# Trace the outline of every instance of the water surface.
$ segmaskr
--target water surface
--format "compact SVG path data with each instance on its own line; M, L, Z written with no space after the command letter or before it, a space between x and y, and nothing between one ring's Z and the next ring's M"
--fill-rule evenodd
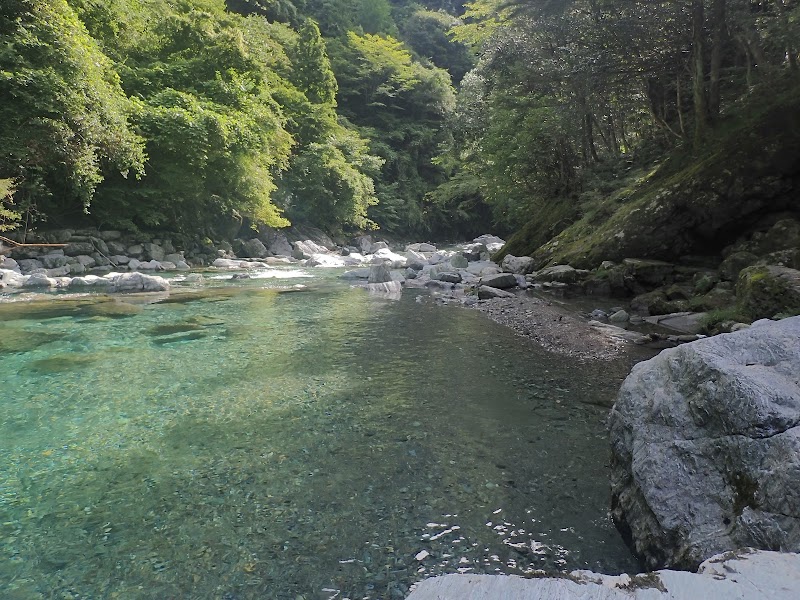
M288 272L275 278L211 282L164 297L83 298L0 304L0 584L7 599L110 599L163 598L232 599L402 598L412 582L441 572L514 573L585 568L613 573L638 569L608 518L606 410L591 403L611 399L629 364L584 365L542 351L475 311L415 302L416 290L407 290L400 302L381 299L333 280L332 275L303 278L304 272Z

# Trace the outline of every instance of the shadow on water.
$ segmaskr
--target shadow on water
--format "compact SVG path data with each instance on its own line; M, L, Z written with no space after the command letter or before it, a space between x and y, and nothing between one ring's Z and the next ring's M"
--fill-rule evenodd
M85 321L75 365L48 378L32 370L0 382L14 393L0 408L0 578L15 598L65 597L192 598L389 598L402 595L413 581L436 574L462 571L518 573L585 568L614 572L638 568L608 519L607 448L603 410L587 403L612 396L628 365L578 365L539 350L472 311L372 299L361 290L327 288L299 296L246 290L197 310L197 304L149 307L132 320ZM63 352L39 348L33 358L42 370L63 360ZM158 342L203 333L183 344Z

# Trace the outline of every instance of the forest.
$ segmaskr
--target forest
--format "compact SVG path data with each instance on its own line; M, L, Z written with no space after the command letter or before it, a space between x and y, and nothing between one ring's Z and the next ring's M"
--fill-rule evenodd
M491 229L504 234L525 230L528 252L579 219L593 200L618 192L629 178L664 162L686 164L708 154L775 102L796 112L800 75L800 3L795 0L481 0L462 4L451 0L176 0L4 0L0 14L0 229L91 225L105 228L215 233L227 219L275 227L308 223L333 233L378 230L397 237L461 238Z

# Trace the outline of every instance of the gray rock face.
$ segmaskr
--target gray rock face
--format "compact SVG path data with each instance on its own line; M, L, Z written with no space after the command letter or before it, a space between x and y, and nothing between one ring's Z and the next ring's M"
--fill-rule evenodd
M796 554L740 551L734 554L717 556L703 563L697 573L666 570L631 576L625 574L617 576L601 575L586 571L576 571L563 578L552 577L529 579L513 576L453 574L424 580L414 586L407 600L755 600L759 599L792 600L796 599L800 574L800 556Z
M274 239L269 246L269 251L276 256L292 256L292 247L285 234L279 233L275 235Z
M553 265L555 266L546 267L533 274L532 280L538 282L549 282L572 283L576 282L579 278L579 273L572 267L568 265Z
M110 282L109 291L114 292L147 292L168 291L170 286L168 282L163 278L159 276L148 275L136 272L119 274L107 277Z
M501 289L513 288L517 286L517 281L513 274L509 273L501 273L499 274L482 277L481 281L482 285L494 288Z
M517 274L529 274L533 269L533 258L525 256L521 257L517 257L509 254L504 257L501 264L502 270Z
M368 283L383 283L392 281L391 273L387 267L383 264L375 264L370 267L368 279Z
M623 384L609 419L612 448L612 514L620 530L628 533L632 547L651 568L666 566L693 568L711 555L744 546L800 551L800 317L794 317L664 350L656 358L637 364Z
M483 285L478 288L477 294L479 299L484 300L484 299L503 298L514 298L515 296L513 293L486 285Z
M253 239L241 242L240 255L244 257L257 258L262 258L268 256L269 252L263 242L257 238L251 238Z
M453 268L460 269L466 269L468 265L468 259L460 254L456 254L450 257L449 262Z

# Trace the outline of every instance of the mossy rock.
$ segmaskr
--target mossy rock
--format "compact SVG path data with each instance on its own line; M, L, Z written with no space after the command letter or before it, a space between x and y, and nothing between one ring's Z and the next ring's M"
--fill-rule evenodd
M778 314L791 315L800 314L800 271L784 267L771 265L757 265L746 268L739 274L736 290L739 310L754 320L762 318L770 318Z
M689 302L684 300L669 300L664 289L659 289L636 296L631 302L631 307L634 311L651 315L660 315L686 311L689 309Z

